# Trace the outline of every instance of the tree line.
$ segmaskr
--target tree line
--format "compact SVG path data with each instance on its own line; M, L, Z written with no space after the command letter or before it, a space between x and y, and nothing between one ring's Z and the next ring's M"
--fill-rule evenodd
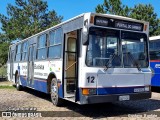
M63 16L57 15L56 11L54 10L48 11L48 6L47 1L41 0L15 0L15 5L9 4L7 6L7 16L0 14L0 21L2 25L1 29L3 32L4 33L0 33L0 65L2 65L6 64L7 60L7 54L10 42L11 42L14 40L20 40L24 39L28 37L44 30L61 22L62 22Z
M4 31L0 33L0 65L4 65L6 63L7 59L8 45L14 40L21 40L30 36L46 29L59 23L63 21L63 16L57 14L55 10L48 11L48 6L47 1L39 0L15 0L15 5L9 4L7 6L7 16L0 14L0 21L2 25L1 29ZM154 7L150 4L139 4L134 6L133 8L126 5L123 5L121 1L119 0L104 0L103 4L98 4L95 8L95 12L100 13L104 13L118 15L124 16L137 19L140 20L148 21L150 23L149 34L151 36L160 35L160 20L157 16L157 15L154 11Z

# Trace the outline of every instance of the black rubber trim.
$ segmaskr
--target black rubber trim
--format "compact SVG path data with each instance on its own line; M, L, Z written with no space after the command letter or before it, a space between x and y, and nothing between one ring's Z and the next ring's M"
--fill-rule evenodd
M83 100L87 100L82 102L80 103L88 103L89 104L98 103L113 102L119 101L119 96L129 95L130 96L130 100L135 100L146 99L151 98L151 92L147 92L143 93L139 93L127 94L118 94L112 95L114 94L110 95L97 95L87 96L83 96Z

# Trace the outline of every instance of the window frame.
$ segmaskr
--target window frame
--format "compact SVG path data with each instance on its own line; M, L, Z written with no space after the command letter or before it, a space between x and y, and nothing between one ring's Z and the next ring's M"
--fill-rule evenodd
M121 45L123 40L124 42L124 38L125 39L125 40L129 38L125 38L122 37L122 33L130 33L128 34L133 33L131 34L136 33L133 35L138 34L136 35L141 34L142 37L143 35L144 41L144 49L143 49L145 53L146 51L146 59L145 57L146 62L146 66L140 66L140 68L147 68L149 65L149 56L148 52L149 54L148 49L148 45L149 41L147 39L147 35L144 33L137 32L131 31L121 30ZM123 64L124 68L136 68L138 67L136 65L132 67L127 66L127 67L124 65L124 57L123 59ZM123 55L123 51L122 49L122 53ZM125 55L122 56L123 58L124 56ZM140 61L139 59L138 63ZM145 46L145 44L146 44L146 45ZM133 64L133 63L132 62L132 64Z
M15 60L17 62L21 61L21 57L22 57L21 53L22 49L22 43L20 43L16 45L16 49ZM17 51L18 53L18 46L20 46L20 50L18 54ZM17 56L20 55L19 59L18 60Z
M48 57L47 53L48 41L48 34L46 33L44 33L40 35L37 37L37 46L36 53L35 60L43 60L47 59ZM43 47L39 47L39 41L41 36L42 36L45 35L46 36L45 40L45 44L44 45L46 46ZM44 49L45 49L45 54L46 52L45 58L43 59L41 55L41 58L38 58L39 52L40 50Z
M123 67L122 58L122 54L121 56L119 52L121 51L121 40L120 36L121 32L120 34L121 30L117 29L106 28L98 27L92 26L94 27L90 27L89 29L88 38L88 42L90 38L90 35L93 35L91 34L90 33L91 28L92 29L105 29L107 31L111 31L109 30L113 31L112 30L116 32L117 35L118 33L117 40L117 46L116 46L118 58L120 55L121 62L119 66L116 66L116 68L122 68ZM88 65L87 60L87 56L88 58L87 53L89 45L89 43L88 43L86 51L85 61L85 65L88 67L95 67L106 68L106 66L98 66ZM116 36L110 35L107 34L106 38L109 37L114 37ZM108 49L107 45L106 48ZM109 60L107 63L108 65Z
M59 28L57 28L53 30L49 31L49 35L48 48L48 58L51 59L60 59L62 56L62 43L63 39L62 36L63 32L61 27ZM59 46L60 47L59 51L60 49L60 54L58 54L60 55L56 54L57 56L56 57L52 55L51 57L50 53L50 49L56 47ZM57 35L61 36L58 38L60 38L60 42L56 43L56 39ZM51 37L53 39L53 44L51 44ZM52 36L53 32L54 34L53 38L50 36Z
M21 55L22 53L21 57L21 61L27 61L28 59L28 50L29 44L28 39L26 42L25 40L22 44L22 46ZM25 52L23 51L24 49L23 50L25 42L27 45L27 47L25 48L27 48ZM23 59L23 54L26 54L25 59Z

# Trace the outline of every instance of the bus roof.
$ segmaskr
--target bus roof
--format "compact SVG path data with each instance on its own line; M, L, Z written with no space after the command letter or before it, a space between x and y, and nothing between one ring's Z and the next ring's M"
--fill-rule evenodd
M33 37L34 37L47 31L60 26L67 23L68 22L69 22L80 17L82 17L86 14L94 15L97 16L95 15L100 16L109 17L117 19L128 20L129 21L141 23L145 23L148 24L148 22L142 21L127 17L115 15L107 14L96 13L86 12L88 13L83 13L70 19L56 25L47 29L33 35L20 41L16 42L15 43L10 45L10 46L14 46L14 45L22 42Z

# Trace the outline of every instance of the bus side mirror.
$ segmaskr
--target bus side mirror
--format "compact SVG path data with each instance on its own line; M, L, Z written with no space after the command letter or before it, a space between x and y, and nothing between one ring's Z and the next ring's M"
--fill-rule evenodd
M83 45L88 45L89 44L88 33L86 32L82 32L82 39Z
M83 45L88 45L89 44L88 35L88 30L89 32L88 27L88 20L87 18L84 22L84 25L82 31L82 39Z

